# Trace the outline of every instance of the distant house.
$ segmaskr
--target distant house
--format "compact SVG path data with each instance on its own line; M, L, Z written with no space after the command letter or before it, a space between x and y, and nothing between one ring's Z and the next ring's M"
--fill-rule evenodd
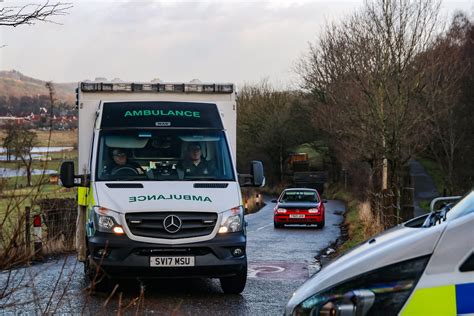
M19 124L17 125L23 124L26 122L25 118L21 117L2 116L0 116L0 117L0 127L3 126L8 123L12 123Z

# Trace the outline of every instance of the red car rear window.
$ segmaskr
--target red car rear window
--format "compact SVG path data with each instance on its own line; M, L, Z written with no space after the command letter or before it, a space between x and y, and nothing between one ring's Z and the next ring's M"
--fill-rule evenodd
M319 202L316 192L310 191L288 191L286 192L285 192L281 200L287 202L315 202L315 203Z

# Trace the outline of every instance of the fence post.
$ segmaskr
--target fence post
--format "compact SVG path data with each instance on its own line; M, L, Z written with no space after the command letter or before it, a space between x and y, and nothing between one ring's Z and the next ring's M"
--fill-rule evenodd
M31 233L30 228L31 230L30 221L30 215L31 209L28 205L27 207L26 205L25 210L25 254L29 261L30 256L31 244Z
M42 226L41 220L41 216L42 215L38 214L34 216L33 224L34 228L34 256L35 260L42 260L42 229L41 224Z
M247 213L249 209L248 207L249 207L248 203L249 199L249 194L248 192L244 192L244 207L245 213Z

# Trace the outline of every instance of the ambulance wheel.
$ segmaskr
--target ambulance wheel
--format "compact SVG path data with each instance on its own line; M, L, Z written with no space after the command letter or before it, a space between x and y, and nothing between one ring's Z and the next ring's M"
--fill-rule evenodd
M234 276L230 277L224 277L220 278L220 284L222 289L225 294L240 294L244 289L246 284L247 278L247 264L245 264L244 268L240 271Z

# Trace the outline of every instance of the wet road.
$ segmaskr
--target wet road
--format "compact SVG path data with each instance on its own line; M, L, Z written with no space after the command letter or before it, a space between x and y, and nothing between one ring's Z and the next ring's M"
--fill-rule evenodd
M339 235L339 225L342 221L343 204L337 201L329 201L326 205L326 227L321 230L313 226L297 226L274 229L272 216L274 204L269 202L260 212L246 216L248 238L247 249L249 265L248 282L242 295L223 295L217 280L155 280L145 284L144 294L140 296L140 286L133 282L120 285L115 294L107 301L107 295L88 296L85 289L87 285L82 275L82 264L77 262L74 256L65 257L25 269L18 269L8 273L0 273L0 315L27 312L31 314L50 313L115 314L119 312L130 314L169 315L281 315L284 307L294 290L304 282L309 276L315 255L335 241ZM8 295L12 288L15 292ZM8 289L4 293L1 297L4 288Z
M441 196L437 190L433 180L424 168L419 162L415 160L410 160L410 173L414 180L415 194L415 199L414 204L415 208L414 213L414 217L416 217L424 214L427 212L419 205L423 201L431 201L433 198Z

